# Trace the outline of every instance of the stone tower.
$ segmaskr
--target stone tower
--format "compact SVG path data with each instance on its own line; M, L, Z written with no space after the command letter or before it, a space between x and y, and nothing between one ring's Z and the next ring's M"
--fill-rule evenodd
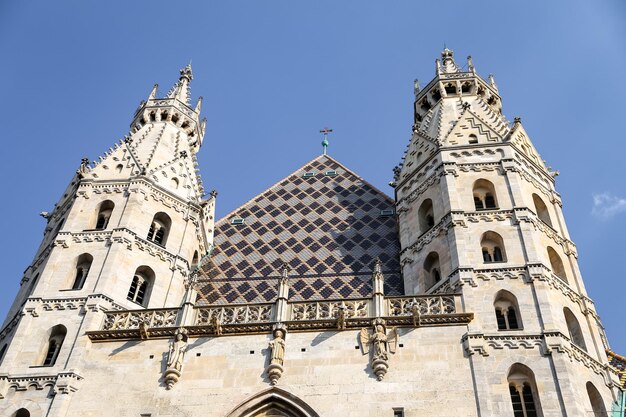
M179 307L183 298L189 273L202 256L208 253L212 245L214 218L214 192L207 198L198 172L196 154L201 146L205 130L205 120L200 119L202 97L193 108L189 90L193 70L190 65L180 71L180 78L164 98L158 98L156 84L146 101L142 101L134 114L129 133L92 164L85 158L52 213L42 213L48 222L42 243L31 265L26 269L20 290L3 327L11 337L4 340L4 363L29 366L35 364L53 367L45 369L46 373L64 372L75 366L81 355L70 354L71 349L47 348L29 342L28 334L50 334L51 342L57 332L64 345L73 344L89 325L90 311L101 309L126 309ZM21 317L22 309L30 314Z
M555 178L558 174L547 167L530 140L518 117L511 125L502 114L502 101L492 74L486 80L478 76L470 56L464 69L456 63L452 51L446 48L436 63L436 77L421 90L416 79L413 135L402 162L395 170L394 186L400 227L401 261L406 292L417 294L460 292L467 311L475 312L463 341L472 366L479 405L489 415L507 415L509 404L499 405L490 389L506 372L518 398L525 396L523 380L528 382L537 398L532 379L548 380L555 403L543 398L543 415L585 415L580 411L589 409L588 398L574 382L582 374L600 390L610 380L602 365L606 363L607 340L592 301L588 298L578 266L576 248L569 236L562 213L562 201L555 189ZM506 358L516 358L520 369L505 369ZM581 367L572 362L571 357L585 357L586 366ZM545 375L538 377L530 371L538 366ZM567 353L550 356L553 351Z

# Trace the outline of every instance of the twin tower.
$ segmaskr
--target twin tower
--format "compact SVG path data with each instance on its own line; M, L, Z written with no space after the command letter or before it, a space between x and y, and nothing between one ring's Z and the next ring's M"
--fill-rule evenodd
M332 416L336 415L409 416L608 416L619 397L619 376L607 359L608 344L592 301L587 296L577 262L576 248L567 231L554 177L533 146L518 117L511 123L502 116L502 101L494 79L479 77L470 58L461 68L448 48L436 62L436 77L423 88L415 83L413 135L400 165L394 169L395 199L391 199L334 159L322 154L220 221L214 221L215 192L205 193L195 158L205 135L205 121L200 119L202 98L192 106L189 87L193 74L188 65L165 98L157 98L157 85L134 114L130 133L94 163L84 160L52 212L43 214L47 221L44 237L0 332L0 414L10 416Z

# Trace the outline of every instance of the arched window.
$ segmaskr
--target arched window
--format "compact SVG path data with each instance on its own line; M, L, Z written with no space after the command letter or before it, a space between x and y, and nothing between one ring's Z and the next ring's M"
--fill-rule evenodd
M50 329L49 336L46 353L42 365L45 366L53 366L57 359L65 337L67 332L66 326L60 325L56 325Z
M29 417L31 416L30 412L26 409L25 408L21 408L11 415L11 417Z
M565 306L563 310L570 338L573 343L585 351L587 350L582 330L578 321L576 317L570 309Z
M438 253L432 251L426 258L423 265L424 271L424 275L425 289L430 288L441 280L441 273L439 257Z
M431 199L427 199L423 201L418 210L418 215L420 230L420 234L425 232L434 226L433 204Z
M566 282L568 282L567 277L565 270L564 265L560 257L555 250L551 247L547 247L547 250L552 271L554 275Z
M500 262L506 262L506 257L503 240L501 236L494 232L490 231L483 234L481 238L481 248L483 260L485 263Z
M497 203L494 184L489 181L484 179L480 179L474 182L473 189L473 193L475 208L477 210L497 209Z
M543 201L536 193L532 195L536 213L540 220L552 227L551 219L550 218L547 207Z
M518 303L516 297L511 293L505 290L501 290L496 295L494 303L494 307L495 311L498 328L498 330L512 330L521 329L521 318Z
M476 135L472 134L470 134L469 137L469 144L476 144L478 143L478 139Z
M127 299L142 306L147 306L148 304L149 295L155 276L153 270L146 266L140 266L136 271L134 275L127 295Z
M274 386L274 387L266 389L254 395L238 405L234 410L227 414L227 417L264 417L275 416L304 417L319 417L319 415L305 402L294 395L284 390Z
M192 257L191 267L194 268L198 265L199 259L199 255L197 249L195 252L194 250L193 259Z
M156 243L162 246L165 246L171 225L171 220L169 216L162 212L158 212L154 217L149 230L147 237L148 240Z
M607 411L603 401L602 397L597 389L591 382L587 382L586 387L589 398L591 405L592 413L594 417L608 417Z
M77 262L74 280L72 287L73 290L81 290L85 282L93 260L93 257L89 254L85 253L78 257Z
M539 399L533 372L529 368L524 365L517 363L512 366L509 372L508 379L509 391L514 413L514 417L537 417L542 415L541 413Z
M95 230L103 230L107 228L114 206L114 202L107 200L101 203L99 207L96 221Z
M171 179L171 187L174 189L178 189L179 185L179 180L175 177Z

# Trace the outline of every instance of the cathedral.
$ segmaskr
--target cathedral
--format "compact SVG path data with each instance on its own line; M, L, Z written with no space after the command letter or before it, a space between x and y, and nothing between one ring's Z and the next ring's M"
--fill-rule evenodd
M179 80L163 98L155 86L133 115L129 133L94 162L84 159L47 219L44 236L0 331L0 416L15 417L334 417L490 417L623 416L626 359L611 351L593 301L588 297L577 261L577 250L568 233L553 173L541 158L518 117L510 121L502 115L502 100L493 76L480 77L470 57L461 66L447 47L436 61L435 77L423 87L415 82L414 121L410 142L393 172L391 198L325 152L304 165L223 218L214 219L218 195L204 188L196 158L205 137L206 121L201 118L202 99L191 103L192 66L181 69Z

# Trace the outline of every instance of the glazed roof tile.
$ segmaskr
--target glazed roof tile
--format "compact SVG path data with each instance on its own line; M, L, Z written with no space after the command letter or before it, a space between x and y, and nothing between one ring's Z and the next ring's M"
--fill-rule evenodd
M209 261L203 265L198 284L199 302L212 304L273 302L277 296L280 271L283 262L289 265L290 301L330 299L362 298L371 296L373 264L376 258L380 258L385 279L385 291L387 295L400 295L404 293L402 279L400 275L398 229L396 216L382 216L380 211L394 208L394 200L327 155L322 155L260 194L217 222L215 228L214 250ZM243 218L243 224L231 224L234 218ZM304 173L314 174L305 178Z
M608 350L606 351L610 366L611 365L618 370L620 378L620 385L622 389L626 389L626 358L611 351Z

